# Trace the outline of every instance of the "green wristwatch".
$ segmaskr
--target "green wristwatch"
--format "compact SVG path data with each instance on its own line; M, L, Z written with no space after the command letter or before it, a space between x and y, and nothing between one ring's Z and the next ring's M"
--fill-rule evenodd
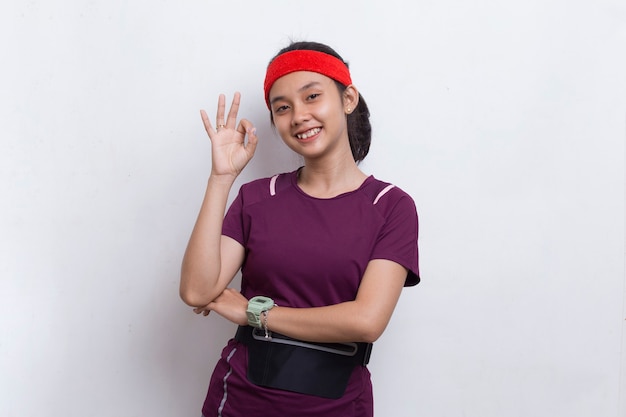
M262 328L263 326L261 319L261 312L267 311L271 309L275 306L274 302L271 298L262 296L255 296L249 300L246 315L247 313L248 324L253 327Z

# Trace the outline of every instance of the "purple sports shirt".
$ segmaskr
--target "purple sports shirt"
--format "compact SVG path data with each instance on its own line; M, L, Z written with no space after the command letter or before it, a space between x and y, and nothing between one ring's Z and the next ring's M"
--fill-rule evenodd
M415 205L411 197L399 188L369 176L357 190L328 199L310 197L297 186L297 170L243 185L226 215L222 232L245 246L246 255L242 270L242 294L248 298L258 295L270 296L278 305L292 307L315 307L335 304L355 299L361 279L370 260L383 259L394 261L408 270L405 286L415 286L419 281L418 256L418 220ZM334 400L259 387L246 380L246 347L231 339L225 348L214 372L203 409L204 416L249 416L268 411L273 415L324 416L328 417L371 416L373 412L371 384L367 367L356 367L347 391L341 399Z

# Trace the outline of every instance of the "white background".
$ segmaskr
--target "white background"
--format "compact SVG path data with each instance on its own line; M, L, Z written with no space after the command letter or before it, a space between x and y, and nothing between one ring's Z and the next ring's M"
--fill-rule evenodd
M370 106L374 131L372 150L362 169L407 190L415 199L420 216L421 284L405 291L387 332L375 347L371 364L377 416L407 417L626 417L626 360L622 345L624 326L624 146L626 118L626 4L620 0L547 0L509 1L481 0L293 1L56 0L8 1L0 5L0 406L1 416L198 416L212 367L234 327L217 317L198 317L177 298L180 261L198 210L209 170L210 148L197 111L205 107L213 116L218 93L243 92L242 114L257 124L262 142L255 159L240 178L241 182L295 168L300 163L273 133L261 95L266 62L291 39L328 42L351 63L353 79Z

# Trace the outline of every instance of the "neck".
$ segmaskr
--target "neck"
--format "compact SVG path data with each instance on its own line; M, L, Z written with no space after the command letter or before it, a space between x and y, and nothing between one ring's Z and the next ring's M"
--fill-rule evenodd
M344 193L357 190L368 176L361 171L350 154L349 161L345 158L334 161L307 161L305 165L300 171L298 180L298 184L303 191L310 195L320 198L331 198Z

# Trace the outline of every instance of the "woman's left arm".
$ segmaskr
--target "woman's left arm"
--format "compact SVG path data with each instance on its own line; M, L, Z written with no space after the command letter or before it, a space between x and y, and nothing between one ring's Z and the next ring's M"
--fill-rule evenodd
M382 259L370 260L366 269L355 300L329 306L310 308L295 308L276 306L267 313L268 329L293 338L314 342L374 342L382 335L392 315L407 277L407 269L396 262ZM229 320L240 325L247 325L246 313L248 300L235 289L227 289L209 305L194 310L195 312L208 314L208 311L214 311Z

